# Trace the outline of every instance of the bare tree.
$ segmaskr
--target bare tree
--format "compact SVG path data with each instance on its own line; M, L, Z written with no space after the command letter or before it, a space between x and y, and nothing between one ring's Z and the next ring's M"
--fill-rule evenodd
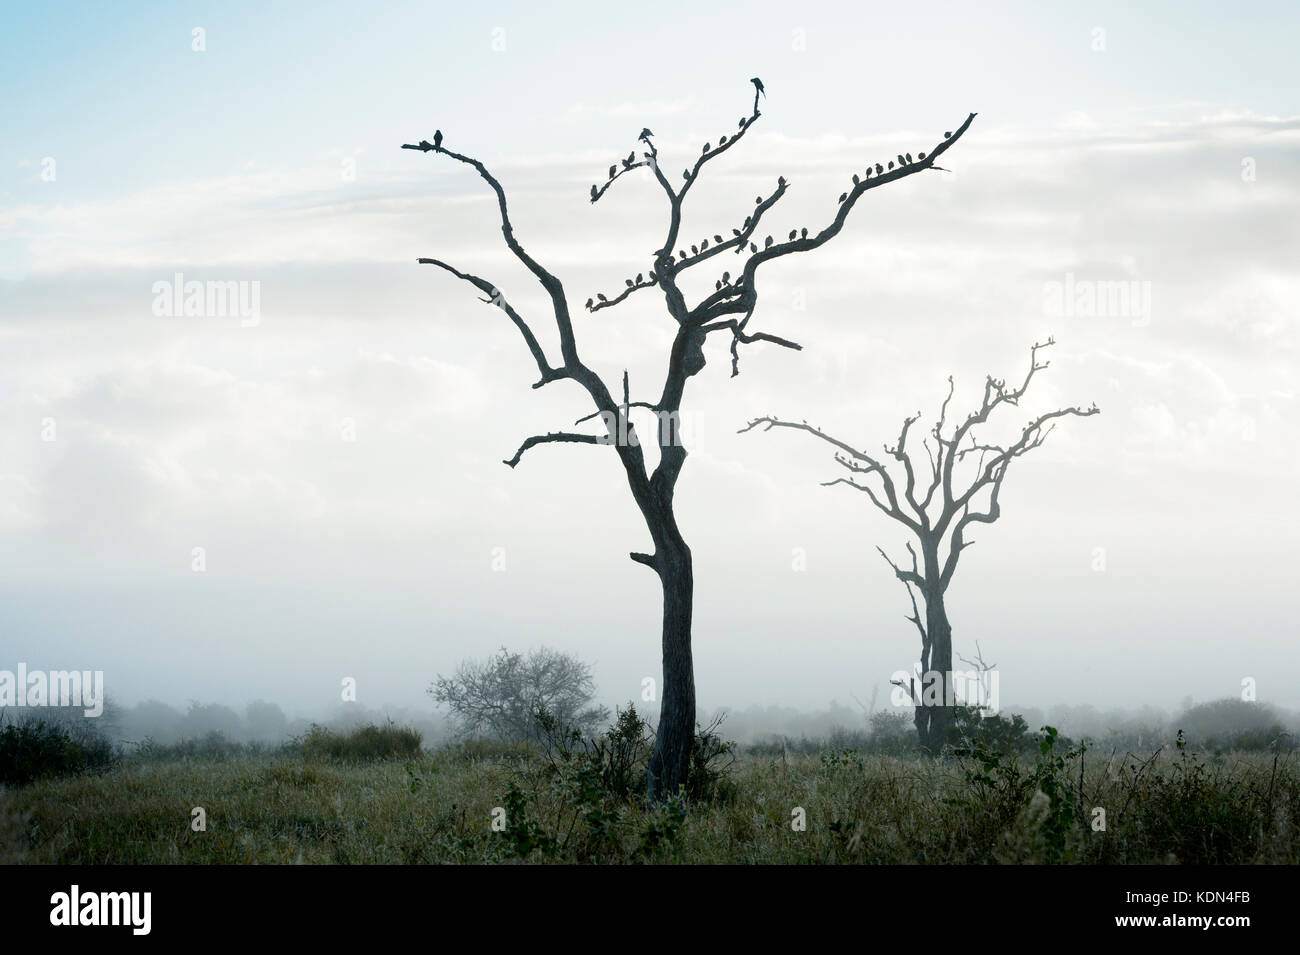
M451 678L440 675L428 691L435 701L448 707L457 721L459 732L465 735L484 734L501 741L526 741L536 738L536 718L539 710L545 710L563 726L591 735L610 717L607 708L593 704L595 684L589 665L572 655L542 647L525 654L510 652L504 647L486 661L463 661Z
M953 378L934 427L922 442L927 460L915 463L906 442L921 412L905 419L895 446L884 445L884 452L904 470L902 495L882 459L857 449L804 422L797 423L766 416L751 421L740 433L760 427L802 430L836 447L835 461L849 473L822 486L846 485L866 495L871 504L909 530L917 546L907 541L910 566L896 564L881 548L877 548L907 589L912 609L909 619L919 631L922 649L920 663L925 689L911 681L909 698L916 702L914 718L921 744L935 754L944 746L953 714L952 633L944 598L962 552L974 542L965 536L971 523L991 524L1001 515L999 496L1011 462L1041 445L1061 417L1099 414L1095 403L1087 409L1068 407L1039 415L1024 426L1018 439L1004 446L977 440L974 429L987 423L994 411L1003 406L1018 406L1036 372L1047 368L1050 362L1038 360L1040 351L1054 344L1054 339L1032 345L1029 370L1019 387L1008 389L1005 380L987 376L981 406L945 434L948 407L953 395ZM953 476L960 464L974 455L975 466L964 481ZM919 610L914 586L926 604L924 620Z
M560 280L527 252L516 237L503 186L481 161L446 148L439 130L433 140L403 146L455 160L472 168L495 193L505 245L547 292L558 338L559 362L552 362L532 327L499 290L499 285L434 258L419 258L478 288L484 302L500 308L520 333L538 368L537 388L558 381L571 381L582 388L595 410L575 421L575 426L600 417L607 435L566 430L528 437L505 463L514 468L524 453L537 445L559 443L613 445L655 547L652 553L632 552L631 559L656 571L662 587L662 689L660 719L648 777L650 799L671 797L686 781L695 727L696 709L691 640L693 596L692 554L679 529L673 506L674 493L687 453L680 439L679 416L687 381L705 367L705 343L714 333L730 340L732 376L739 373L739 346L762 340L798 350L796 342L748 327L758 301L757 273L760 267L788 255L815 250L838 235L858 201L870 190L936 167L935 160L961 137L976 116L972 113L927 154L899 156L899 163L869 166L841 196L829 223L817 231L793 230L785 241L759 237L762 220L791 186L783 176L769 195L756 197L754 210L725 238L720 232L692 241L681 235L684 204L707 164L735 147L761 116L758 106L762 85L756 78L753 109L733 131L708 142L686 167L677 186L669 178L649 129L642 129L636 149L610 166L604 184L591 186L590 201L596 203L628 172L646 167L666 197L668 221L664 243L650 255L650 263L613 296L599 294L587 300L586 307L592 313L618 305L644 289L658 289L676 331L657 399L633 401L626 370L623 375L621 400L580 357L569 301ZM681 284L685 274L725 253L744 257L736 271L721 271L711 292L691 305ZM658 464L650 471L631 419L633 409L655 415Z

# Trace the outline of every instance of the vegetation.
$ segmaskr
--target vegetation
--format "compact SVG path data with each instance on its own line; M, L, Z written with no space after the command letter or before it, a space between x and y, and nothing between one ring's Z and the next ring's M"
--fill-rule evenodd
M66 727L41 720L25 720L0 726L0 785L23 785L42 779L107 769L115 761L115 754L109 741L87 734L78 734Z
M536 714L542 709L566 726L572 726L587 734L593 733L609 718L608 709L593 704L595 684L589 665L572 655L542 647L523 655L503 648L487 661L464 661L452 677L439 676L429 691L435 701L449 708L463 737L485 736L501 741L530 741L536 738Z
M1050 728L1028 735L1032 753L992 741L1016 738L1015 719L935 759L880 754L875 748L893 745L888 732L871 738L868 749L826 747L809 753L771 744L738 754L711 729L698 729L694 760L708 768L694 786L652 806L643 798L644 771L652 742L642 718L630 706L601 737L591 740L559 729L539 743L460 742L430 753L361 742L404 739L399 728L373 727L346 744L309 745L166 760L129 755L107 772L44 779L0 793L0 860L48 863L462 863L531 862L848 863L1156 863L1223 864L1300 862L1300 768L1294 753L1206 754L1185 741L1150 754L1099 752L1066 741ZM198 805L206 810L207 831L192 831L191 810ZM794 827L798 808L806 814L806 829Z

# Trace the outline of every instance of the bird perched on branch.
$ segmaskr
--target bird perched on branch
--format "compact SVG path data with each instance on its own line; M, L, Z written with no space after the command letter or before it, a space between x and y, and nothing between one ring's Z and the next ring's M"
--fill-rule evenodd
M643 128L638 138L642 141L649 142L650 137L654 135L648 128Z
M761 78L753 77L750 82L754 84L756 88L757 94L761 94L765 99L765 90Z
M440 130L435 130L435 134L433 142L435 149L440 149L443 136Z

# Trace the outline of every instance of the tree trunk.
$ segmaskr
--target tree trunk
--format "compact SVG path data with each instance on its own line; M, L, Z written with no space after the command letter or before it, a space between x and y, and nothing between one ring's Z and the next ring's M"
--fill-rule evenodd
M953 721L954 707L950 705L953 697L951 628L947 617L942 590L935 586L926 596L926 630L930 642L929 651L922 660L923 676L926 686L930 685L930 674L941 673L941 680L934 684L938 691L937 706L933 697L935 691L923 692L921 706L917 707L915 720L921 745L937 756L947 742L949 729Z
M662 692L660 714L654 749L650 759L648 779L648 797L653 802L673 797L687 781L696 720L696 706L691 637L693 594L693 572L690 548L679 538L673 545L666 547L661 544L656 555L663 593L662 652Z

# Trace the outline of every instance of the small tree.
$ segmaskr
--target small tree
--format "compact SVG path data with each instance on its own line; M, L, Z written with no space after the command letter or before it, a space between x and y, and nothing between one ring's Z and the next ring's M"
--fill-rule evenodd
M435 701L450 708L461 735L484 735L503 741L525 741L535 738L537 712L544 709L561 724L591 735L608 720L609 710L593 703L595 684L588 665L572 655L542 647L531 651L526 655L511 652L504 648L486 661L464 661L450 679L440 675L428 691Z
M921 414L906 418L896 444L883 448L904 470L905 484L901 495L882 461L805 423L782 421L770 416L756 418L741 433L761 425L805 431L836 447L835 461L850 473L823 485L844 484L864 493L877 509L908 528L920 549L920 556L909 539L910 567L900 566L877 548L907 589L913 610L909 618L921 635L920 667L925 689L912 682L908 689L915 704L914 718L921 744L936 754L947 741L954 710L955 689L952 677L952 634L944 598L962 551L973 543L964 536L971 523L993 523L1000 515L999 495L1008 469L1013 460L1042 444L1061 416L1091 416L1099 412L1095 404L1085 410L1073 406L1043 414L1027 422L1017 440L1006 446L979 442L972 429L984 425L999 406L1018 406L1036 372L1051 364L1038 359L1039 351L1054 344L1052 339L1032 345L1030 368L1020 387L1008 389L1005 380L987 377L981 406L945 436L947 409L953 395L953 378L936 423L923 443L928 459L922 464L913 461L907 445L910 430ZM965 481L954 477L960 464L973 454L977 465ZM926 607L923 621L913 588L920 592ZM918 494L918 473L928 485ZM987 490L982 510L975 498Z

